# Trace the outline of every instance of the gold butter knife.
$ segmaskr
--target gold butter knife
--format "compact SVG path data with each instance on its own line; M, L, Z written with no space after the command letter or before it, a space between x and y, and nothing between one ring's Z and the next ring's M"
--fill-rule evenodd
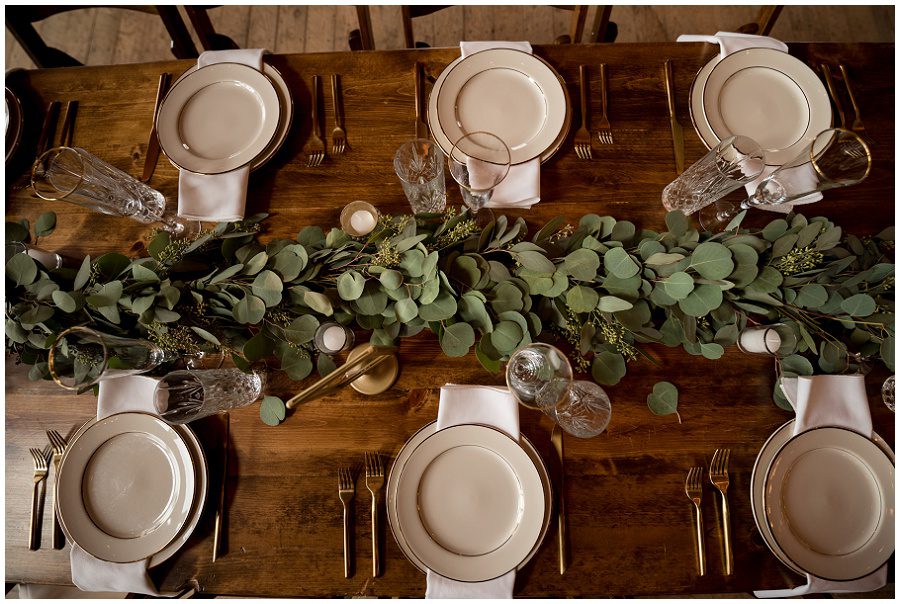
M665 65L665 77L668 106L672 134L676 168L677 173L680 174L684 171L684 142L682 126L677 121L676 116L674 90L674 80L671 60L666 60Z
M152 122L148 140L141 182L147 183L151 178L157 163L160 149L157 135L156 120L160 106L165 96L170 84L171 77L170 73L165 72L160 75Z
M225 493L228 473L227 470L228 460L230 424L230 416L226 411L225 416L225 430L223 444L223 453L220 494L214 522L212 562L217 560L222 539L222 525L224 513Z
M428 125L425 121L424 78L424 67L421 62L416 62L415 69L415 100L416 122L416 138L428 140L430 138Z
M559 425L555 425L551 437L551 441L559 459L559 465L560 471L558 484L559 488L558 497L558 509L557 513L558 529L559 571L561 575L565 573L567 566L566 541L566 522L564 496L564 461L563 434Z

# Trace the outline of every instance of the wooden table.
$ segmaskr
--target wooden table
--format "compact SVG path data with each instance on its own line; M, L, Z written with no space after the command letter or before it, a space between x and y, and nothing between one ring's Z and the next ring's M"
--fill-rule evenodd
M799 585L803 580L783 567L764 545L752 519L749 498L750 471L764 439L791 416L772 404L773 363L731 350L715 363L679 350L653 346L660 366L636 360L622 383L607 390L614 404L608 432L591 440L566 439L566 495L572 560L566 575L558 574L555 529L532 561L517 577L517 596L602 596L734 592ZM227 554L210 563L213 503L187 546L152 574L167 589L175 589L193 576L207 593L277 596L423 596L426 580L403 556L386 528L383 577L370 577L369 497L360 479L355 514L356 574L344 580L341 547L341 507L336 493L338 466L362 463L364 450L379 450L393 457L411 434L437 416L436 388L446 382L500 384L503 377L486 374L473 356L445 358L431 333L401 342L401 378L390 392L369 399L349 390L299 407L279 428L263 425L255 407L233 412L227 495ZM419 59L433 77L459 53L452 49L271 56L293 91L297 117L285 149L251 177L247 213L271 212L266 237L295 235L305 224L337 225L340 210L349 200L368 199L383 212L399 213L409 209L391 166L394 149L414 135L413 65ZM599 116L599 62L609 64L610 117L617 144L594 147L594 161L577 160L570 141L542 170L542 202L523 215L533 227L559 214L574 222L586 212L608 214L650 228L664 228L659 192L675 175L663 76L664 59L674 60L678 117L685 129L687 164L706 152L689 123L688 92L693 76L719 49L707 44L626 44L538 47L535 51L562 72L572 98L577 100L578 64L591 65L591 108ZM189 61L23 72L9 79L25 97L30 137L6 176L9 183L27 165L46 104L53 99L81 101L73 141L135 176L140 174L159 72L184 72ZM8 358L6 392L6 581L69 583L68 550L49 550L49 513L45 514L42 550L27 551L31 461L26 448L43 445L45 428L67 430L96 412L93 395L72 396L49 383L32 383ZM853 77L866 125L875 142L873 172L862 185L827 193L824 201L804 211L810 216L825 214L850 232L870 235L892 223L894 191L894 45L795 44L790 52L808 62L846 63ZM34 218L51 208L59 217L57 231L41 244L75 255L113 251L143 254L147 229L130 221L99 215L66 203L38 202L22 190L9 196L6 218ZM709 571L705 578L696 577L690 505L682 489L688 467L708 464L717 447L732 447L730 499L734 518L735 574L724 577L713 492L708 485L704 502ZM312 75L341 73L350 152L310 170L303 149L311 128L308 113ZM655 381L671 380L679 387L682 422L652 415L644 402ZM883 368L866 379L875 428L893 447L894 417L879 400ZM522 408L522 427L547 460L552 460L549 418ZM178 172L162 158L151 183L175 203ZM198 426L214 468L219 466L216 418ZM284 398L301 386L279 376L267 389ZM324 99L328 132L332 121L330 89Z

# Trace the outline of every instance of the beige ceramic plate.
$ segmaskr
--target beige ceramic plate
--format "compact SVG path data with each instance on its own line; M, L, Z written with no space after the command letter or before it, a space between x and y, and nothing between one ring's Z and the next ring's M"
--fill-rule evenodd
M281 110L278 95L272 82L262 73L246 65L234 63L218 63L197 70L177 82L167 94L160 108L157 120L157 130L161 148L175 165L186 170L203 174L216 174L230 171L249 164L271 144L278 129Z
M175 539L187 522L195 500L196 486L194 460L182 434L158 418L144 413L120 413L90 424L68 445L60 467L57 489L60 522L72 541L97 558L113 562L130 562L145 559L159 552Z
M21 104L19 100L9 88L5 88L5 101L6 123L5 129L6 143L6 162L10 159L15 152L21 142L24 123L24 119Z
M398 527L415 556L430 570L454 580L476 582L493 579L515 569L531 552L541 533L546 503L539 473L534 463L516 441L496 429L474 425L461 425L440 430L423 441L411 454L398 480L396 506Z
M386 492L386 507L389 521L394 537L407 559L423 573L427 572L427 566L419 560L411 550L399 528L396 510L396 498L397 484L405 466L406 461L419 444L436 432L437 422L432 422L419 430L406 442L397 455L391 468L388 478ZM551 484L548 471L540 455L528 438L523 435L520 438L520 444L537 468L544 488L545 512L541 534L528 556L516 567L520 569L526 565L538 550L550 526L552 493Z
M292 124L293 114L293 99L289 88L281 73L274 67L264 62L262 71L273 83L278 94L281 111L279 122L275 137L262 153L251 162L251 170L255 170L269 161L280 149L286 140ZM176 84L199 68L195 65L179 77Z
M830 101L823 85L816 75L806 64L787 53L767 48L752 48L733 53L715 63L702 89L703 114L718 141L736 135L748 136L757 141L767 154L767 162L773 165L780 165L792 159L820 132L830 127L832 118Z
M804 571L821 578L838 581L858 579L876 570L889 559L894 550L894 465L884 451L870 439L845 428L823 427L804 432L792 438L778 451L768 471L764 493L765 515L774 539L786 556Z
M447 67L435 83L429 101L428 122L436 141L447 154L454 143L466 133L480 130L494 133L510 147L513 165L539 157L544 160L555 152L568 129L569 117L567 93L557 72L544 61L532 54L512 49L489 49L456 60Z
M789 420L771 435L761 449L754 464L751 476L751 506L757 527L765 543L777 558L784 564L802 576L805 572L790 560L782 551L774 539L766 519L763 498L766 477L771 463L775 455L792 436L792 432L795 420ZM877 434L873 433L872 439L890 459L894 461L894 455L885 441Z

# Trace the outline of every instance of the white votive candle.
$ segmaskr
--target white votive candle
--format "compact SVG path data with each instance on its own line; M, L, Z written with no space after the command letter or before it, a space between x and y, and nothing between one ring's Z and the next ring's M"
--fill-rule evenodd
M376 227L376 217L370 212L366 210L357 210L351 215L350 222L351 227L361 236L369 233Z
M744 330L740 337L740 346L743 351L753 353L773 354L777 352L781 346L782 341L778 333L774 329L767 327L753 328Z
M42 264L49 269L59 269L62 263L61 258L58 254L33 247L29 247L27 251L28 255Z
M340 351L345 345L347 340L347 336L344 328L338 325L333 325L325 330L322 337L323 344L329 351Z

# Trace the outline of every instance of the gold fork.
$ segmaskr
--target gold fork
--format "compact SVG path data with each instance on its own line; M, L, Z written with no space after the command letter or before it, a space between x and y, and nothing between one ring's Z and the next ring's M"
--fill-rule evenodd
M308 167L316 167L322 164L325 157L325 144L320 135L321 129L320 130L319 116L320 76L314 74L313 81L312 110L313 129L311 133L310 150L308 158Z
M373 577L377 577L380 573L380 563L378 539L378 508L377 504L381 490L384 484L384 470L381 458L378 453L371 453L367 452L365 455L366 471L366 485L372 496L371 512L372 524L372 545Z
M719 490L722 500L722 525L725 568L725 575L733 575L733 557L730 530L730 515L727 498L727 491L729 484L728 465L730 458L730 449L716 449L709 470L709 477L712 484Z
M588 82L586 65L580 65L579 69L580 75L581 118L581 126L576 133L575 140L575 151L577 156L582 159L592 159L591 140L592 138L587 125L589 123L587 91Z
M839 68L854 112L854 119L852 123L851 129L859 134L865 139L870 142L872 141L868 136L861 118L860 111L853 91L851 85L846 67L840 63Z
M703 525L701 504L702 498L702 481L703 467L693 467L689 472L685 484L685 490L687 497L691 500L695 507L694 521L696 536L697 559L699 572L699 576L704 576L706 571L705 550L703 535Z
M39 536L40 532L40 500L39 496L40 488L40 484L46 479L48 472L48 463L47 454L36 448L30 448L29 451L32 456L34 468L32 501L30 523L29 550L34 550L38 549Z
M53 462L53 469L56 481L59 482L59 472L61 460L67 445L66 441L57 430L48 430L47 435L51 445L53 454L52 458ZM52 534L52 545L53 549L61 549L65 544L65 538L62 532L57 514L56 490L54 488L52 511L53 509L52 520L53 529Z
M829 64L821 63L820 68L824 76L827 88L839 117L839 127L846 128L846 118L843 106L835 88Z
M600 127L598 134L598 138L601 144L605 144L609 145L613 144L613 136L610 123L607 116L607 65L602 62L600 66L601 80L601 110L602 108Z
M335 126L332 132L332 154L336 155L343 154L346 149L346 134L344 128L344 119L343 115L340 90L341 92L339 74L332 74L331 78L334 116L335 122Z
M350 469L345 467L339 469L339 497L343 507L343 534L344 568L345 578L351 577L351 549L349 525L349 507L355 496L355 486Z

